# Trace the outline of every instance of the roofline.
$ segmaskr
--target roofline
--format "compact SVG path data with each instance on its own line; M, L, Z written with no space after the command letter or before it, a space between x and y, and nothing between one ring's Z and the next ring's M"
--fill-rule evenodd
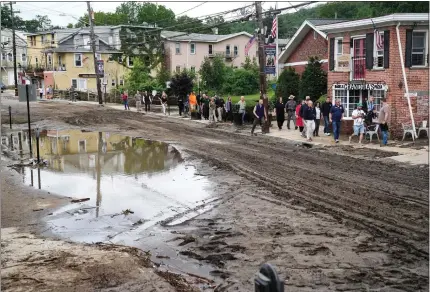
M327 35L319 29L321 27L319 26L315 26L307 20L305 20L287 44L279 57L279 61L281 61L284 56L287 52L290 47L298 36L305 28L307 26L308 26L319 34L325 39L327 39ZM288 55L284 58L288 58L290 56Z
M251 38L253 36L252 35L244 31L229 35L224 35L224 37L214 41L204 40L190 40L192 39L178 40L174 38L185 36L188 34L184 33L184 35L180 35L176 36L168 37L163 36L162 31L161 33L161 37L169 41L180 42L188 42L195 41L193 42L212 43L216 43L235 37L242 35L245 35ZM214 35L212 34L205 34L208 35ZM190 32L188 35L191 34Z
M318 26L319 29L326 32L330 32L338 30L342 30L344 31L348 29L355 28L367 27L368 26L373 27L373 24L377 25L399 22L419 22L417 21L425 22L429 22L429 15L426 13L404 13L400 14L393 14L379 17L362 19L360 20L355 20L332 24Z

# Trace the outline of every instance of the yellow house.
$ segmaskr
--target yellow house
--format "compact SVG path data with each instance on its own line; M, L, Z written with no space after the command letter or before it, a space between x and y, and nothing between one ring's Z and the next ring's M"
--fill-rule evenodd
M62 29L43 32L27 35L27 40L28 68L26 75L33 79L32 83L35 83L44 88L51 86L55 89L65 90L73 87L79 91L87 91L96 92L96 74L94 66L94 58L91 45L90 31L88 27L82 28ZM121 48L120 32L123 27L128 27L125 25L117 26L98 26L94 27L96 47L97 66L100 70L102 78L102 89L108 92L112 89L124 85L127 74L133 66L133 59L122 55ZM154 27L138 26L138 28L146 29Z

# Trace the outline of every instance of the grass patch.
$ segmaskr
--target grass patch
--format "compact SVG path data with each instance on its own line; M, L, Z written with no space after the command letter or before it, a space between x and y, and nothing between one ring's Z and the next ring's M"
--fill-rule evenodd
M260 94L258 93L254 93L256 94L246 95L244 97L248 104L254 104L256 100L259 100L260 96ZM240 99L240 96L230 96L232 97L232 101L233 103L237 103ZM269 99L274 95L274 91L271 89L269 89L267 93L269 97ZM227 99L228 96L222 96L226 99Z

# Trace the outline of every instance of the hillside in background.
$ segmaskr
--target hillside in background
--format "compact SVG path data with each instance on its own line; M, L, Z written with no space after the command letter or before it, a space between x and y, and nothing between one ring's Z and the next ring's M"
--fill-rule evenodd
M330 2L318 5L311 8L305 8L299 9L295 12L286 14L279 16L279 38L291 38L304 20L315 18L327 18L352 19L350 20L376 17L396 13L429 13L429 2L422 1L416 2L408 1L398 2L378 2L371 1L367 2ZM244 23L236 23L228 25L223 31L232 33L245 30L251 34L256 27L256 23L252 21ZM268 16L265 20L265 25L270 28L273 17Z
M155 24L159 27L173 31L179 31L191 33L213 33L211 27L218 26L218 34L226 34L244 31L253 33L256 27L255 20L232 23L221 16L193 18L186 15L177 15L170 9L161 4L148 2L124 2L117 7L115 12L95 12L95 25L116 25L125 24L140 25L146 23L151 25ZM409 1L397 2L348 2L328 2L309 8L298 8L295 12L284 14L279 17L279 38L291 38L304 20L314 18L324 18L357 19L375 17L395 13L429 13L429 2L422 1L418 2ZM52 25L48 16L37 15L33 20L23 20L17 12L14 16L15 29L30 32L36 32L60 27ZM12 28L12 21L8 5L3 5L1 12L1 26L7 28ZM271 29L273 17L270 13L274 8L270 8L265 11L264 25ZM82 15L76 24L69 23L66 27L81 27L87 25L88 15ZM289 2L281 2L279 8L287 7Z

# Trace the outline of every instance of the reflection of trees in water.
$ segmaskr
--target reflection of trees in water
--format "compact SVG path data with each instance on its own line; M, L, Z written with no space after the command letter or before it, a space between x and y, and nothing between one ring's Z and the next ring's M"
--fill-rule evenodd
M124 172L129 174L133 173L148 172L155 172L165 170L165 163L169 158L173 158L173 161L180 162L182 159L179 152L175 149L169 153L169 148L167 144L156 141L150 141L139 138L134 138L126 137L117 143L112 143L113 150L122 150L125 156ZM131 147L130 144L130 139L131 141Z

